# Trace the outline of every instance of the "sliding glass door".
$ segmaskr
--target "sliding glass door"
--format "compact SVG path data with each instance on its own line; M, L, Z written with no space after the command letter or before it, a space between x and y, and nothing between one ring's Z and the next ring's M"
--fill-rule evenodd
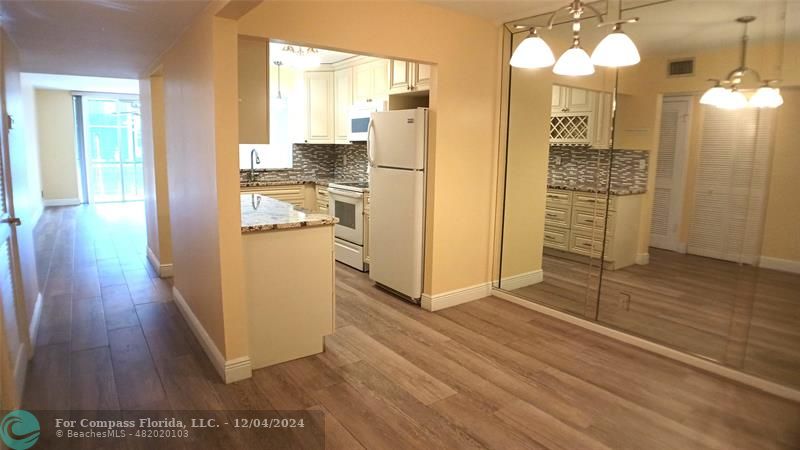
M89 199L91 203L134 201L143 199L143 177L141 139L141 123L138 99L127 97L99 96L84 96L82 102L87 185Z

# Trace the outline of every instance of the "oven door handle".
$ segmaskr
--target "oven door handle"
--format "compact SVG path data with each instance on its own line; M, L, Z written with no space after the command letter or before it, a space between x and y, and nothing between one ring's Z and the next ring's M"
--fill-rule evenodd
M337 189L329 187L328 191L329 195L332 195L357 199L363 199L363 194L356 193Z

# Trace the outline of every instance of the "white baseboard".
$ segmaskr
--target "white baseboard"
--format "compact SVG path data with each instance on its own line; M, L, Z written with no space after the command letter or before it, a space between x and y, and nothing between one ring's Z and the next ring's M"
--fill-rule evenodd
M421 301L421 307L426 310L431 311L435 311L476 300L489 296L491 291L491 283L487 282L476 285L439 294L429 295L431 294L422 294Z
M80 205L81 203L80 199L76 198L64 198L62 199L51 199L43 200L43 204L45 207L66 206L73 206Z
M543 281L543 271L541 269L508 277L506 277L501 279L500 286L503 290L515 290L524 287L540 283Z
M147 257L150 264L153 269L158 273L160 278L169 278L173 276L173 264L161 264L158 258L152 250L148 246L147 251Z
M787 272L800 274L800 261L790 260L771 257L761 256L759 262L759 267L764 268Z
M30 353L29 357L32 358L35 351L36 345L37 336L40 323L43 303L43 297L41 291L37 296L33 310L29 327L29 338L31 345Z
M686 254L688 251L688 243L684 242L685 243L678 243L676 247L676 251L682 254Z
M724 366L703 358L688 354L660 344L607 327L597 323L555 310L497 289L493 289L491 294L496 297L535 311L611 338L683 363L721 376L795 402L800 401L800 391L777 383Z
M649 264L649 253L637 253L636 257L635 258L635 263L638 265L644 265Z
M176 287L173 287L173 293L176 304L195 335L218 373L223 380L227 384L246 379L252 377L252 365L249 357L241 357L229 360L226 360L214 342L210 337L203 326L194 314L184 298Z

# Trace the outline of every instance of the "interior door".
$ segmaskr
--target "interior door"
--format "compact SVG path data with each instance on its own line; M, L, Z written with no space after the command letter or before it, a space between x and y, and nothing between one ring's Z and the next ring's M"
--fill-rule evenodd
M678 236L683 206L683 195L684 179L690 121L691 97L669 97L664 99L662 110L659 144L656 162L656 172L654 192L654 199L650 232L651 236L650 246L675 251L680 251L681 247Z
M0 147L0 301L3 305L0 309L0 379L0 408L8 409L16 406L19 401L20 389L24 380L24 370L18 370L18 365L27 365L27 338L27 324L22 303L20 261L15 228L22 223L13 215L12 187L9 173L10 161L9 150L11 140L17 138L21 130L13 130L13 119L8 115L4 99L2 111L3 122L2 131L2 143Z

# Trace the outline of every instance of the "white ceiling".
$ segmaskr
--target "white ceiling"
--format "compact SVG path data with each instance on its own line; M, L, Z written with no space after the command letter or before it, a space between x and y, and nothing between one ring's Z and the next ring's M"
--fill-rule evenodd
M22 70L32 72L126 78L138 78L161 53L169 47L195 16L207 6L208 0L173 1L164 0L12 0L1 2L3 26L20 49Z

